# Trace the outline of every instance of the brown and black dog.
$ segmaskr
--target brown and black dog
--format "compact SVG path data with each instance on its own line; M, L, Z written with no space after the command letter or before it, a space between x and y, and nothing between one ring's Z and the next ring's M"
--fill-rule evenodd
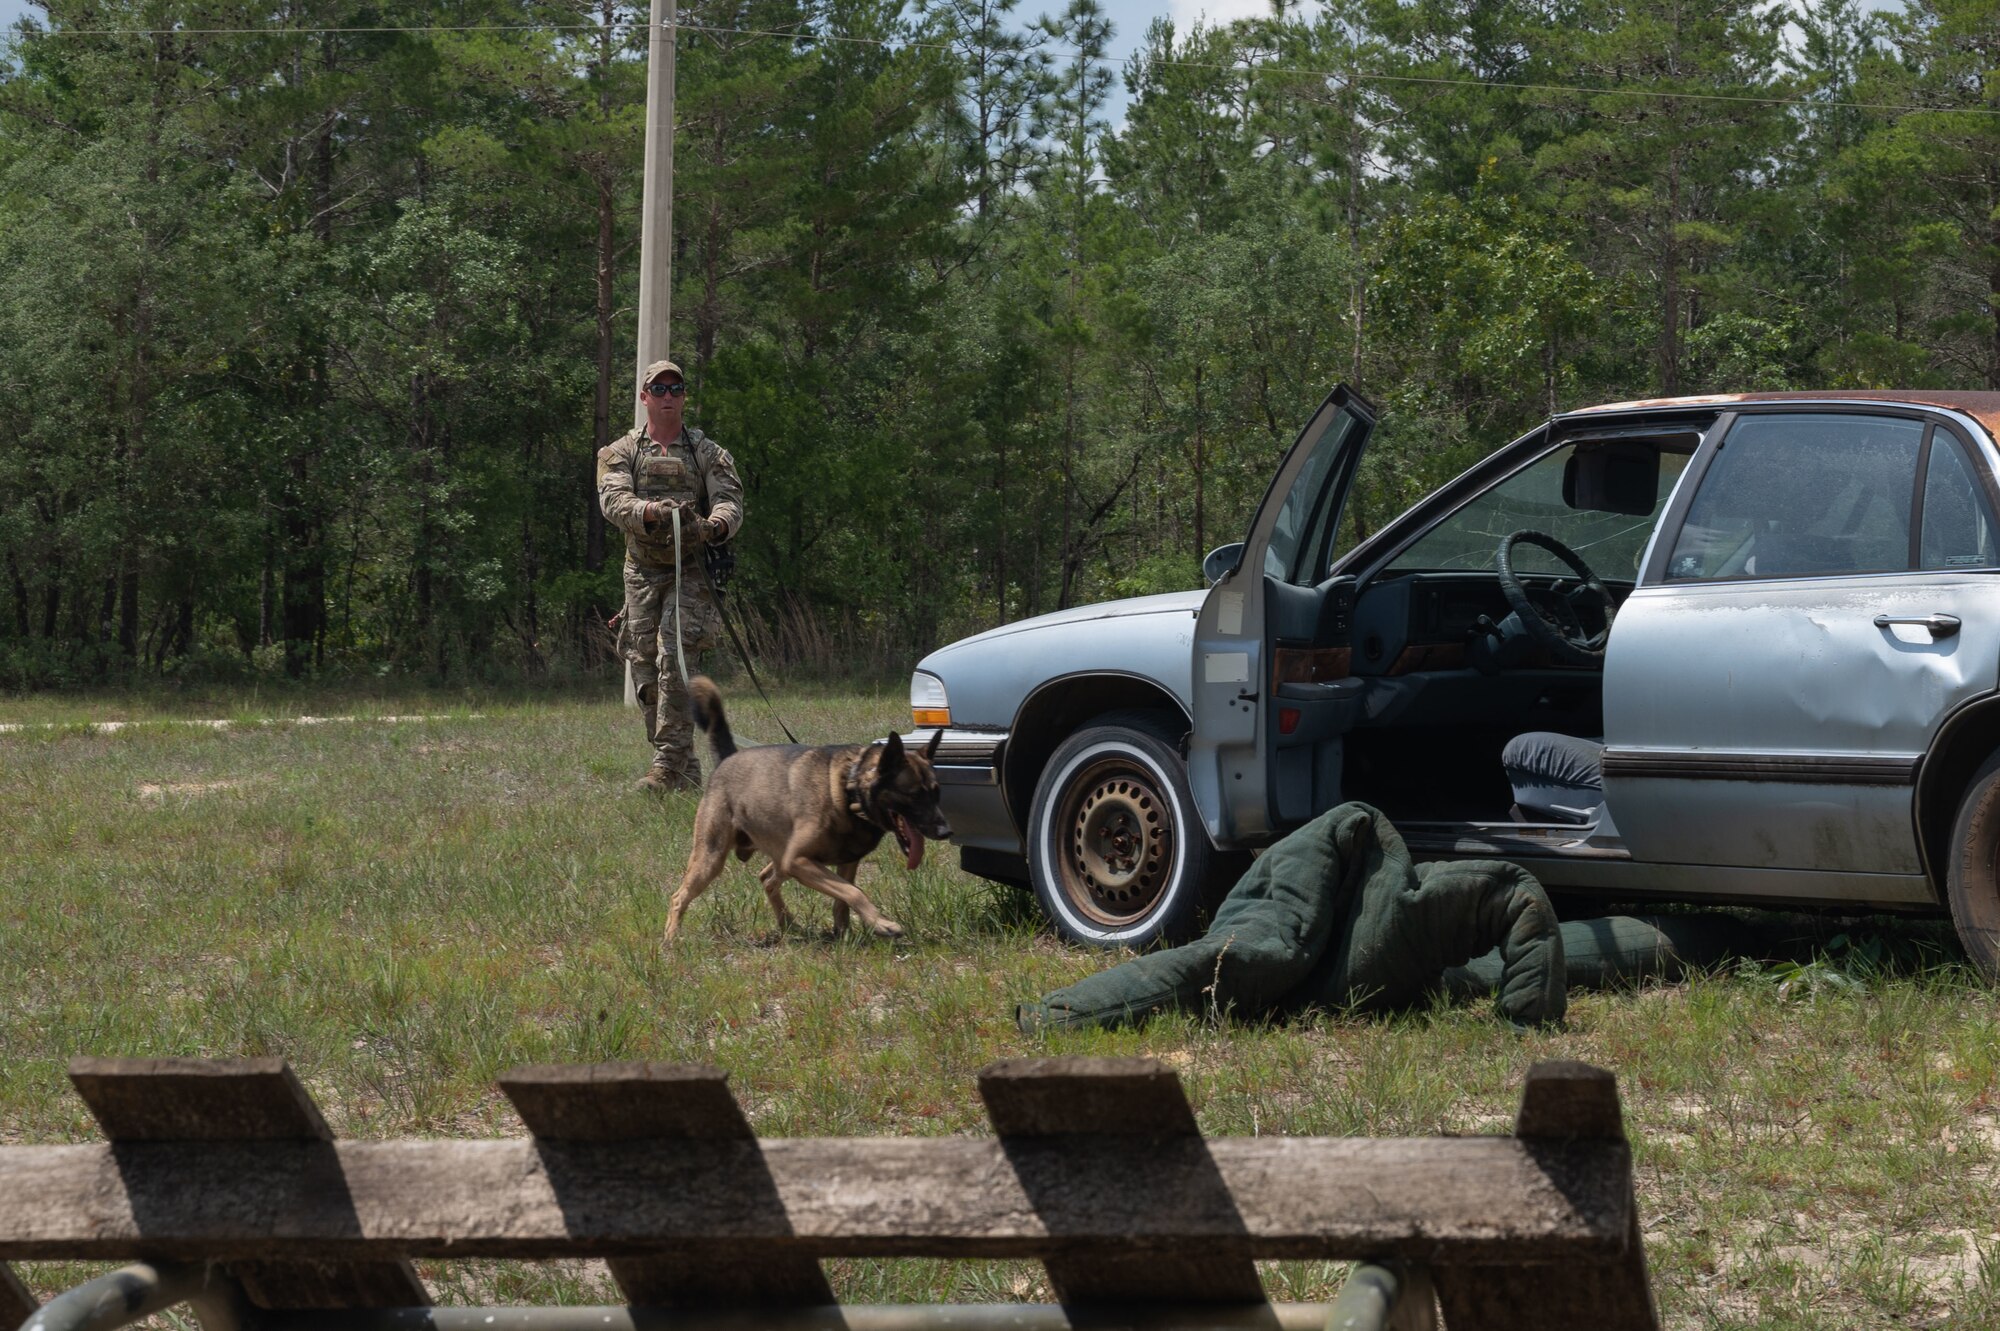
M708 735L717 762L697 809L690 860L670 906L664 939L671 945L687 907L720 875L732 850L745 862L758 850L772 861L759 873L764 891L776 913L780 934L792 923L780 889L789 877L833 898L834 933L845 933L851 909L876 936L899 937L904 928L881 913L853 883L859 861L876 849L885 834L894 834L910 870L920 866L926 838L945 840L952 833L938 806L939 790L931 762L943 733L940 729L921 753L909 751L895 732L876 744L835 746L773 745L737 750L718 691L710 679L698 676L688 682L693 719Z

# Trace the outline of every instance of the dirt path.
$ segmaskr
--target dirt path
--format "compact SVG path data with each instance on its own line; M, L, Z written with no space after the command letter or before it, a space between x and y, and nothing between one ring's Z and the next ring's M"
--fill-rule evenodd
M95 733L110 734L133 728L183 727L222 730L241 727L294 725L303 726L349 723L412 723L485 719L484 714L472 713L461 715L446 714L360 715L275 717L245 720L160 718L135 721L118 721L27 723L0 723L0 735L33 731L69 729L86 729Z

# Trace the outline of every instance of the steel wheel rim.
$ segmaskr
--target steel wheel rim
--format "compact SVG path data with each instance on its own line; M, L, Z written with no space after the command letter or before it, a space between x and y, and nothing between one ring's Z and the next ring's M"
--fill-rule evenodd
M1137 922L1158 904L1173 874L1176 850L1170 806L1152 773L1123 757L1104 759L1081 770L1068 785L1054 829L1059 873L1063 893L1071 905L1094 924L1116 928Z

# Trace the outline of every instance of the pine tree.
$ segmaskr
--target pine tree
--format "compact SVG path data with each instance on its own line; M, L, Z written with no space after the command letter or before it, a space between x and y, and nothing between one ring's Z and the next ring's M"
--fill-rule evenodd
M1560 32L1561 63L1594 92L1540 94L1551 106L1582 117L1578 129L1538 150L1536 167L1558 206L1581 220L1605 241L1604 258L1630 280L1649 288L1654 308L1653 386L1664 395L1683 392L1686 332L1704 318L1709 293L1702 278L1734 244L1746 201L1760 189L1786 125L1771 99L1784 97L1789 85L1774 72L1782 14L1745 0L1692 9L1679 0L1598 0L1573 14Z
M1921 106L1870 133L1848 156L1843 184L1853 198L1893 214L1894 227L1874 245L1889 260L1871 275L1879 283L1897 283L1894 335L1899 343L1915 328L1929 348L1932 368L1945 383L2000 389L2000 0L1913 0L1906 13L1886 19L1895 59L1870 61L1857 90L1862 101Z

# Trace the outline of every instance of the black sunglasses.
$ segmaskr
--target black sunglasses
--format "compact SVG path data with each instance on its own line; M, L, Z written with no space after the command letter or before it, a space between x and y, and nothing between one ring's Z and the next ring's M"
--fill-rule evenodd
M670 395L678 397L684 395L687 390L687 385L682 381L672 383L656 383L648 385L645 391L657 397L662 397Z

